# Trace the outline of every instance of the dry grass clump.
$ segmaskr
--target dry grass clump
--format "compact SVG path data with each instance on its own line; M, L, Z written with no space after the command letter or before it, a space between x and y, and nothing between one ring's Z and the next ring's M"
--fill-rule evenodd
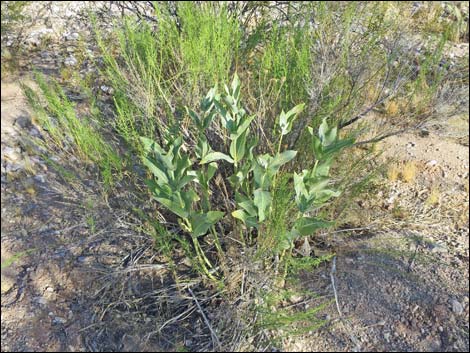
M418 168L417 164L413 161L409 161L404 163L392 163L389 167L387 171L387 178L392 182L396 182L397 180L401 180L407 183L409 183L415 180L418 172Z
M429 195L426 201L426 204L430 206L434 206L438 204L439 204L441 195L440 192L439 187L437 186L433 186L430 191Z
M402 180L408 183L412 182L416 178L418 170L416 163L412 161L409 161L405 163L401 172Z
M398 180L400 175L400 169L398 165L399 164L394 163L388 168L387 172L387 176L390 181L394 182Z

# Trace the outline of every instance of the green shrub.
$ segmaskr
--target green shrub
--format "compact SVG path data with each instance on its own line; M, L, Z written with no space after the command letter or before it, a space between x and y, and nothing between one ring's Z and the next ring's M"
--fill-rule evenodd
M229 214L240 222L238 226L241 240L246 245L247 237L252 239L253 232L257 230L260 244L266 243L264 232L268 220L272 219L273 206L273 194L280 200L276 191L281 168L295 158L297 152L293 150L281 150L283 137L290 133L294 121L303 109L303 105L298 105L286 113L282 111L277 122L279 137L277 152L272 155L257 153L258 140L252 136L250 127L256 116L249 116L241 105L240 94L240 83L236 75L230 87L225 86L225 92L220 94L213 88L202 101L200 105L202 112L199 114L188 108L188 112L197 131L197 146L192 154L185 152L183 135L161 145L142 136L141 140L144 149L147 153L143 161L155 178L146 181L153 196L161 205L177 216L181 228L190 235L201 267L211 279L215 279L208 269L214 267L205 255L198 239L211 231L219 254L223 257L223 251L220 246L219 237L214 226L226 216L220 205L211 201L210 184L216 172L224 173L231 186L230 202L236 206ZM318 131L318 137L311 128L311 150L316 159L314 165L298 174L294 172L290 198L295 197L297 210L290 222L275 229L285 233L268 237L275 240L273 245L274 255L280 257L281 263L285 254L293 248L295 239L313 234L320 229L332 226L335 222L322 220L314 214L333 197L339 196L340 191L332 189L329 171L334 158L343 150L353 144L353 139L338 139L338 127L329 127L325 118ZM229 137L225 151L215 151L207 138L218 119ZM229 172L224 171L218 166L222 163L230 164ZM285 180L282 188L287 189Z
M65 153L88 164L92 163L97 165L106 188L111 187L118 178L123 166L120 156L115 152L115 148L107 141L99 130L97 122L93 122L89 117L84 116L78 117L75 111L75 106L69 99L62 88L55 81L47 82L42 74L38 74L34 77L39 87L39 93L26 85L23 85L23 90L40 126L46 133L48 146L60 153Z

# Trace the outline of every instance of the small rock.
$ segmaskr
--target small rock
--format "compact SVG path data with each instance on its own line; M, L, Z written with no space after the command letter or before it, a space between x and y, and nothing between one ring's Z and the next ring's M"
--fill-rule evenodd
M78 62L76 58L72 55L71 55L64 60L64 64L67 66L74 66L78 64Z
M66 36L66 40L69 41L74 41L79 39L79 33L75 32L74 32L72 33L71 33Z
M54 288L52 287L47 287L46 290L48 292L54 292Z
M451 299L452 310L455 314L460 315L462 314L464 310L463 306L460 302L455 299L453 299L452 301Z
M38 137L40 136L40 132L34 127L29 130L30 135L34 137Z
M428 137L430 133L429 132L429 131L423 129L423 130L420 131L419 134L420 137Z
M36 175L32 178L35 178L33 179L41 183L45 183L46 179L45 181L45 176L41 174L38 174Z
M53 323L56 324L64 324L68 321L64 318L60 317L57 316L53 318Z
M407 145L407 148L412 148L416 146L417 145L413 142L409 142Z
M427 166L433 167L437 165L439 163L435 160L430 160L427 164Z
M441 244L437 243L433 245L431 251L433 253L448 253L448 251L447 247L443 244Z
M41 305L47 305L48 301L46 298L42 297L35 297L33 298L33 302L34 302Z
M293 295L289 298L289 302L292 304L296 304L301 302L303 299L303 297L299 295L293 294L295 295Z
M31 125L31 117L27 115L22 115L15 120L15 124L24 129L29 128Z
M46 51L41 51L40 54L41 58L44 59L50 59L51 57L51 56L50 52Z
M111 87L109 87L105 85L101 85L100 88L103 92L110 94L113 94L114 93L114 89Z

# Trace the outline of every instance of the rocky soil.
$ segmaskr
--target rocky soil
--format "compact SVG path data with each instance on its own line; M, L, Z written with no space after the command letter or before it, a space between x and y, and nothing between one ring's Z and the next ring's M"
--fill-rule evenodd
M20 89L19 80L26 80L34 67L50 75L57 75L61 69L79 66L86 71L86 64L78 60L78 38L90 32L77 19L81 16L79 7L52 4L44 10L44 21L31 28L24 38L30 54L21 61L17 73L2 76L1 93L1 351L107 351L160 350L167 348L164 341L143 340L144 334L162 325L151 313L164 308L157 303L144 304L147 312L138 312L141 304L129 300L127 309L103 299L114 284L114 275L127 276L122 286L122 298L139 297L139 293L155 293L162 289L165 281L157 267L131 272L129 264L137 265L146 257L152 257L152 242L131 229L132 220L125 206L125 192L109 201L96 194L96 179L90 171L76 171L77 182L70 182L28 143L30 136L40 136ZM338 300L320 313L327 323L321 329L299 336L283 338L281 345L284 350L292 351L469 351L469 283L468 190L469 174L468 114L429 127L425 133L395 136L384 141L381 147L384 160L394 159L402 172L409 161L417 168L411 181L391 180L380 190L371 223L362 230L327 235L330 249L336 253L336 272L332 273L332 262L326 263L313 273L303 273L303 287L331 301L336 289ZM303 302L300 298L295 304L301 309L321 302ZM194 337L181 339L181 345L190 350ZM172 325L168 324L168 339L174 347ZM126 316L133 305L135 314Z

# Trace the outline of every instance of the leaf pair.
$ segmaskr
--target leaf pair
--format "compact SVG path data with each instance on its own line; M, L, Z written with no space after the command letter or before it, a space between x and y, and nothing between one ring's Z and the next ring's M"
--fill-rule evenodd
M352 138L349 138L340 140L338 137L338 128L335 126L330 128L325 117L318 130L318 136L316 136L312 128L310 127L307 129L312 136L312 150L317 160L327 160L333 157L345 148L353 145L354 141Z
M291 131L293 123L297 117L299 113L300 113L304 110L305 104L300 104L289 110L286 114L282 109L279 119L279 123L280 131L281 135L285 135L289 133Z

